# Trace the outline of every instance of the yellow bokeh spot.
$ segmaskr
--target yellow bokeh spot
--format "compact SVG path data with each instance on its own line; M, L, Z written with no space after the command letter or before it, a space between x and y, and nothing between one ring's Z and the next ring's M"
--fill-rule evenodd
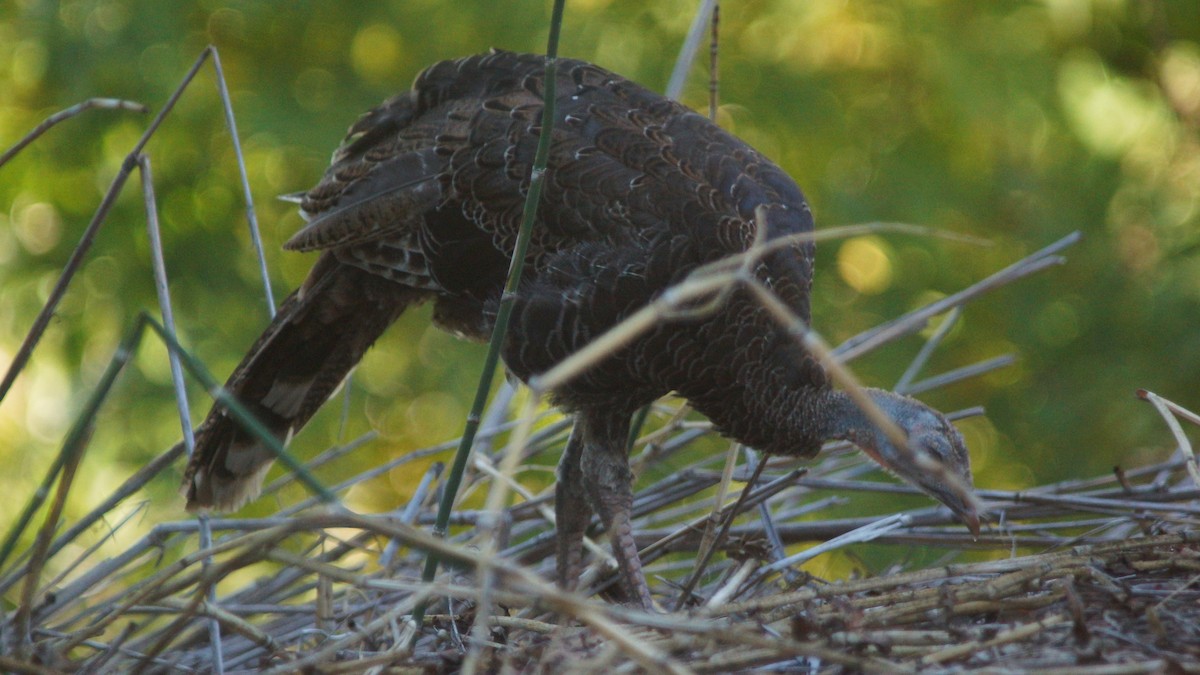
M7 215L0 213L0 265L6 264L16 258L17 254L16 238L13 232L10 220ZM8 360L0 360L0 363L8 363Z
M293 84L293 91L295 99L301 106L310 111L323 111L332 101L337 79L329 70L318 68L310 68L299 73Z
M374 24L359 31L354 37L351 50L354 69L359 75L368 80L381 81L392 79L396 75L402 52L401 36L391 27L381 24Z
M414 399L405 412L406 431L411 438L430 443L454 437L460 430L467 413L458 399L446 392L430 392L421 395Z
M1081 51L1064 59L1059 71L1059 93L1068 118L1077 136L1096 153L1111 157L1119 156L1139 145L1160 149L1170 147L1172 134L1170 114L1160 99L1160 94L1144 83L1121 77L1109 71L1098 56L1091 52Z
M1200 45L1182 41L1169 46L1162 59L1161 76L1163 87L1175 107L1183 113L1194 114L1200 112Z
M872 295L880 293L889 287L893 278L893 269L889 249L884 242L876 237L869 236L851 239L841 246L838 252L837 265L839 273L845 282L857 292Z
M36 202L21 209L15 222L13 233L27 251L34 255L42 255L55 248L61 237L62 226L61 219L57 210L53 205L42 202Z
M18 89L26 90L31 89L39 85L46 70L48 58L46 48L38 42L30 40L20 42L12 52L10 65L11 83Z
M583 11L597 13L603 11L611 4L612 0L576 0L572 7L573 11Z
M30 437L41 443L52 443L58 440L70 421L71 411L70 406L65 403L70 400L71 389L70 380L65 370L58 364L32 365L24 375L27 381L25 419L25 427Z
M1034 320L1034 327L1037 335L1041 342L1050 347L1059 348L1065 346L1077 338L1080 333L1080 323L1077 311L1071 304L1063 300L1057 300L1046 305L1038 312Z

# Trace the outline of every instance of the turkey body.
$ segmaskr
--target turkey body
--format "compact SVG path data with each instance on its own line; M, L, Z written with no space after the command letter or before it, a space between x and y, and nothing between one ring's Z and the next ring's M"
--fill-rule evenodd
M489 337L518 231L541 123L544 57L495 51L430 66L410 89L361 117L337 151L325 176L300 202L307 224L285 246L292 250L321 252L308 280L282 304L278 315L229 380L227 388L282 439L302 427L384 329L409 306L432 301L437 325L468 339ZM756 209L764 206L768 239L812 232L813 217L797 184L761 154L697 113L599 67L580 61L559 61L556 111L544 188L503 354L508 369L522 380L545 371L656 298L701 266L746 250L754 239ZM558 472L559 575L567 586L580 567L579 542L595 510L612 533L618 561L638 600L650 603L629 532L630 478L624 445L632 412L671 391L679 393L727 435L768 452L812 455L839 427L826 374L747 294L735 290L714 314L664 321L553 392L555 403L575 416L575 428ZM250 438L219 405L201 427L184 483L190 509L234 509L255 494L273 455ZM762 258L752 273L807 323L814 246L797 240Z

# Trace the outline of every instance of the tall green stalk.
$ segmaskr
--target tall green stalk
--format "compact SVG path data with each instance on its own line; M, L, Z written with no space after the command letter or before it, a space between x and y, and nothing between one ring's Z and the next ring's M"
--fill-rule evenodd
M554 125L558 44L565 0L554 0L546 57L543 108L539 138L523 212L523 219L514 248L504 291L502 295L482 373L472 407L467 418L462 437L444 487L433 531L435 536L443 537L447 534L451 514L491 387L508 327L514 296L520 281L538 207L547 163L552 130ZM440 560L436 554L428 554L422 579L428 583L434 580ZM414 608L413 622L418 625L424 620L425 602Z

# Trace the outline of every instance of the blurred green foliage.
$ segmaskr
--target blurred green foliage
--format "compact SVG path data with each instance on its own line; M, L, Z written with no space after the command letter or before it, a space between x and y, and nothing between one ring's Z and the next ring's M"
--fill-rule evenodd
M1159 418L1132 394L1141 386L1200 411L1200 5L1193 0L997 2L747 0L722 7L721 122L783 165L806 191L822 226L875 221L918 223L992 239L990 248L888 234L821 246L814 300L816 326L832 343L968 284L1077 228L1087 235L1064 266L973 303L930 367L937 372L1008 352L1020 356L1019 365L925 396L943 410L985 404L989 417L963 423L983 487L1020 487L1132 465L1169 453L1171 442ZM347 125L361 112L408 85L424 65L495 46L530 52L544 49L549 3L412 0L364 3L321 1L0 0L0 146L9 146L49 114L93 96L121 97L160 107L205 44L217 45L226 71L278 298L300 282L313 258L280 252L278 245L301 225L293 207L271 198L314 185ZM268 320L212 69L206 66L147 149L153 163L176 315L182 339L223 379ZM0 408L0 486L9 514L30 495L135 312L155 306L140 190L134 176L27 369ZM0 170L0 367L6 367L100 199L149 116L94 110L55 128ZM332 469L337 477L457 435L483 352L429 328L426 311L403 317L359 370L346 435L377 428L384 437ZM146 343L103 412L67 517L86 511L121 480L180 436L163 347ZM692 0L575 0L568 3L562 50L662 90L697 3ZM921 342L910 338L854 365L868 383L894 383ZM337 438L338 405L330 405L294 446L305 457ZM351 496L361 507L387 509L404 500L415 472L394 474L389 489ZM182 515L171 479L153 488L154 522ZM683 98L696 108L707 106L707 68L700 58ZM204 392L192 386L194 418L209 407Z

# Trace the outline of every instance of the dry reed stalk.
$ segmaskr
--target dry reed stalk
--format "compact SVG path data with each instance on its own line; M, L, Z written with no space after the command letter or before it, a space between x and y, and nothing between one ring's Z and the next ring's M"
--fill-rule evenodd
M1068 628L1074 620L1046 620L1065 611L1065 579L1088 593L1104 593L1118 609L1138 592L1115 566L1172 591L1154 599L1167 626L1196 617L1198 553L1194 490L1164 489L1152 505L1179 511L1184 522L1157 524L1173 533L1139 538L1080 538L1068 532L1095 519L1080 516L1077 499L1055 499L1041 508L1038 525L1062 551L848 581L780 593L780 576L762 576L727 601L676 615L655 617L563 593L528 572L527 567L549 568L546 558L517 565L506 561L520 544L485 555L473 544L486 534L472 525L445 544L389 518L314 512L248 523L249 529L224 529L225 523L213 522L220 541L215 550L177 555L187 530L164 528L156 545L168 556L157 565L161 571L139 582L116 565L62 602L46 602L31 616L36 653L53 656L59 666L102 659L111 672L138 666L198 668L206 661L204 617L221 621L226 664L232 671L270 664L282 673L315 664L402 665L455 669L456 658L446 656L436 632L420 635L412 649L396 649L405 614L422 596L453 596L460 614L431 616L433 626L468 625L480 606L499 608L488 624L505 637L504 645L464 635L465 645L476 644L481 665L503 658L548 666L563 657L545 637L562 630L620 645L611 662L702 673L817 658L830 669L903 670L943 663L971 663L1019 644L1032 654L1062 646L1045 638ZM458 568L429 589L418 583L420 555L410 547L435 548ZM242 588L223 593L218 606L202 600L207 586L240 570L253 576ZM790 541L789 518L778 513L786 497L808 492L802 477L768 499ZM1135 486L1163 471L1188 483L1182 461L1131 472ZM717 595L731 576L706 575L693 593L701 599ZM391 539L402 543L391 573L371 562ZM674 531L685 534L711 515L702 499L694 505L695 523L679 523ZM488 604L476 579L489 570L494 579ZM1106 500L1136 511L1146 500L1113 496ZM1116 479L1107 477L1088 482L1083 489L1101 493ZM978 547L1006 553L1009 543L998 537ZM710 489L719 473L709 480L686 483L695 494ZM937 544L953 549L964 539L952 531ZM198 561L211 552L216 563L207 574L199 572ZM1006 622L982 618L1032 613L1035 618ZM596 655L570 652L581 667ZM1043 493L1079 488L1066 484L1045 487ZM805 626L842 628L808 635ZM551 524L524 518L543 534ZM749 536L753 525L731 531L731 536ZM814 464L812 474L823 475L827 461ZM648 563L652 581L664 565ZM490 483L493 477L481 473L472 480ZM143 554L125 562L137 569ZM334 546L317 547L336 533ZM771 484L769 472L756 486ZM640 513L640 522L656 513Z

